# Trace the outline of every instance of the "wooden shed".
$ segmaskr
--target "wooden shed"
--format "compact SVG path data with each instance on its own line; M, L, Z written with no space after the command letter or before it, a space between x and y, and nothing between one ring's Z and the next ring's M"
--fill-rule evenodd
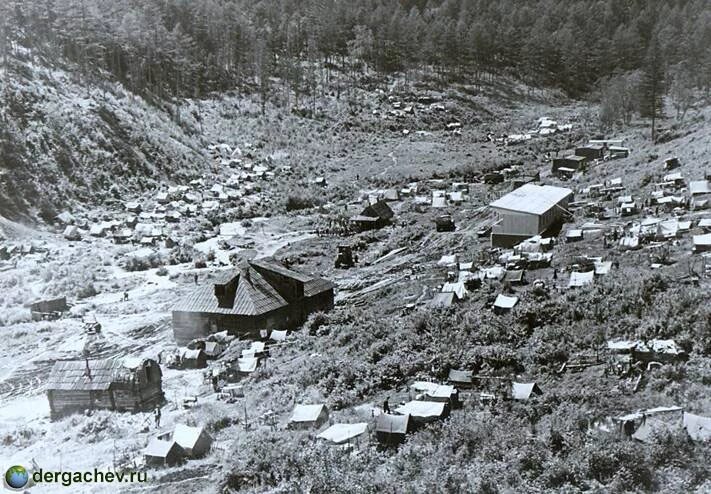
M552 162L552 173L557 173L560 168L564 168L569 169L576 171L580 171L584 168L587 161L587 158L583 156L569 155L567 156L558 158L554 158Z
M86 410L103 409L134 412L151 410L158 404L162 403L164 398L162 390L162 373L159 365L151 359L105 359L101 360L58 361L54 364L46 389L50 407L50 414L52 419Z
M43 300L35 302L30 305L31 316L34 321L37 321L57 316L68 309L66 297L59 297L59 298Z
M360 214L350 218L350 223L356 230L361 231L376 229L382 228L388 224L394 216L394 214L392 210L384 200L381 200L364 208L364 209Z
M582 146L575 149L575 155L577 156L586 158L587 160L602 159L604 158L605 147L601 145L588 145L586 146Z

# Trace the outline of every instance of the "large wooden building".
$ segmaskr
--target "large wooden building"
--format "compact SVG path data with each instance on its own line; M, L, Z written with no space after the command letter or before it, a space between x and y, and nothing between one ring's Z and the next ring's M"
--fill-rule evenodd
M210 334L226 330L231 334L257 336L261 330L278 329L292 329L303 323L309 314L318 311L328 311L334 307L334 284L327 280L308 276L288 269L275 261L261 259L252 261L210 286L200 287L174 307L172 314L174 333L177 343L183 345L194 339L204 337Z
M352 227L357 231L362 231L379 229L389 224L394 216L394 212L383 199L365 207L362 212L358 215L351 217L349 221Z
M499 214L500 220L493 228L491 234L491 242L493 247L511 247L533 236L543 234L549 230L555 225L560 223L566 214L567 206L572 194L571 189L528 183L491 203L490 207Z
M162 390L162 372L157 362L149 359L106 359L100 360L58 361L53 366L46 388L52 419L86 410L103 409L134 412L151 410L158 404L162 403L164 398Z

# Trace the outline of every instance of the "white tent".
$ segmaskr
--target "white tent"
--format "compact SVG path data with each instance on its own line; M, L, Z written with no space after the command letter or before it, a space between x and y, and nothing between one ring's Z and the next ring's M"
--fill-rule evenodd
M444 416L446 403L441 402L419 401L411 401L395 409L396 412L403 415L411 415L409 416L425 419L436 419Z
M522 383L512 382L512 396L514 400L528 400L532 394L542 394L541 390L536 383Z
M612 262L610 261L601 261L599 262L595 262L594 265L595 267L594 274L599 276L609 274L610 270L611 270Z
M443 293L454 293L459 300L464 300L467 296L468 292L463 281L459 281L457 282L449 282L444 284L441 291Z
M294 409L291 417L289 421L290 424L310 424L317 425L327 419L328 413L324 404L297 404Z
M349 441L363 434L367 431L368 423L359 423L351 424L339 423L333 425L316 436L318 438L326 440L336 444L341 444Z
M697 252L707 251L711 250L711 234L707 234L703 235L694 235L693 238L694 251Z
M574 287L580 287L594 283L594 270L589 272L582 273L576 272L572 272L570 277L569 284L569 288Z
M512 309L517 303L519 299L518 297L512 297L506 296L502 294L498 294L494 303L494 307L499 309L508 310Z
M458 257L455 253L454 255L443 255L437 264L441 266L456 266L458 262Z
M257 367L259 359L254 357L242 357L237 360L239 372L246 373L250 373L255 371Z

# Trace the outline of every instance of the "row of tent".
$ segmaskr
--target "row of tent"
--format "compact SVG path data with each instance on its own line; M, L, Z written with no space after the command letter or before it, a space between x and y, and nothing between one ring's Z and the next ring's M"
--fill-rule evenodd
M423 425L447 418L453 408L459 407L459 391L453 384L440 384L424 381L416 381L409 388L416 393L415 399L403 403L390 413L381 413L376 416L374 427L377 439L380 444L393 446L404 442L406 435L415 431ZM289 429L317 429L329 420L328 408L323 404L301 404L296 406L289 420ZM347 443L366 433L369 429L369 423L360 422L351 424L343 423L335 423L319 433L316 437L336 444ZM543 393L537 383L522 383L512 382L511 399L524 401ZM474 377L470 371L452 370L450 374L450 382L457 382L465 386L471 386Z

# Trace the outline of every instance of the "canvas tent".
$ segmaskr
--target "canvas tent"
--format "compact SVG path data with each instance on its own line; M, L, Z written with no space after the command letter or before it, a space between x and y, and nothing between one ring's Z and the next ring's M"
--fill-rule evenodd
M711 251L711 234L706 234L702 235L693 235L693 251L697 253Z
M468 292L463 281L459 281L457 282L449 282L444 284L441 291L443 293L453 293L458 300L464 300L467 296Z
M581 273L579 272L572 272L569 281L568 287L570 288L586 286L594 283L594 278L595 272L593 271Z
M68 225L64 230L63 235L66 240L72 241L76 241L81 239L81 233L76 225Z
M203 456L208 452L212 444L213 440L204 427L193 427L182 424L177 424L174 430L172 439L182 448L186 455L195 458Z
M173 440L166 441L154 437L148 444L144 451L144 458L147 466L172 466L181 462L185 454L181 447Z
M541 395L542 391L539 386L535 383L522 383L512 382L512 398L515 400L520 400L524 401L529 399L533 394Z
M255 357L241 357L237 359L238 369L240 373L247 374L251 373L255 371L258 365L259 359Z
M411 419L416 423L419 424L431 422L445 418L449 415L449 408L448 404L444 402L422 401L411 401L399 407L395 411L402 415L410 415Z
M294 409L291 417L289 421L289 426L293 428L303 428L301 429L315 428L319 427L328 420L328 410L324 404L308 404L310 405L299 404Z
M410 430L411 426L410 421L410 416L406 414L402 415L381 414L376 417L376 436L380 444L392 446L404 443L406 435Z
M470 387L473 383L473 372L465 370L450 369L448 377L448 381L461 387Z
M704 442L711 440L711 418L697 415L685 412L683 412L683 425L691 439L695 441Z
M495 313L501 313L509 311L516 305L518 301L518 297L513 296L506 296L502 294L498 294L496 298L494 305L494 309Z
M428 305L433 308L448 307L452 306L455 301L455 294L452 292L448 292L446 293L436 293L433 298L429 301Z
M335 444L342 444L350 441L365 433L369 424L365 423L345 424L347 423L338 423L333 425L316 436L317 438L325 440Z

